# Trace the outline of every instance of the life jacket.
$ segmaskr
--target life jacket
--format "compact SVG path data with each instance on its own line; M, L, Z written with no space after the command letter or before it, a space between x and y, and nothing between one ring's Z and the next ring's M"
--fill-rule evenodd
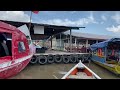
M98 50L98 56L102 56L102 49L100 47Z

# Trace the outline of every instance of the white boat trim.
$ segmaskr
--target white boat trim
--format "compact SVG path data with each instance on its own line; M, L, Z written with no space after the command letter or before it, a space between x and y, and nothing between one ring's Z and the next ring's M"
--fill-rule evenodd
M82 63L81 63L84 67L90 71L97 79L102 79L90 69L85 65Z
M14 60L16 62L12 63L13 61L12 60L7 62L1 63L0 66L0 72L1 72L8 69L20 64L21 62L25 61L33 56L33 54L29 55L25 57Z
M70 75L71 72L77 67L78 67L78 65L79 63L73 67L68 73L64 75L61 79L66 79L67 76Z

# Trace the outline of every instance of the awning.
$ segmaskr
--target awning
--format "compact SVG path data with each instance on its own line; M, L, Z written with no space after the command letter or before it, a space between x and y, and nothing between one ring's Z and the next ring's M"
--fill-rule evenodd
M90 49L93 51L99 48L103 48L108 46L109 43L118 42L119 42L120 45L120 38L113 38L99 43L94 44L90 46Z

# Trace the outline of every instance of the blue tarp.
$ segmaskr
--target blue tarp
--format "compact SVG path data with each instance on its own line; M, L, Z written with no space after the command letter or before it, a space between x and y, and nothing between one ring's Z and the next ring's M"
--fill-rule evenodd
M102 42L91 45L90 48L92 51L97 49L98 48L102 48L107 47L108 43L112 42L116 42L119 41L120 43L120 38L113 38Z

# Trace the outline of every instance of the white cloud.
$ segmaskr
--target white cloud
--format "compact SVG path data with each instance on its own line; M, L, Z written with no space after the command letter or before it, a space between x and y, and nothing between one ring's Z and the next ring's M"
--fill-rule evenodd
M92 13L91 11L89 16L84 18L80 18L76 20L62 19L57 18L59 19L49 19L45 21L46 20L39 21L42 23L49 24L62 25L73 26L77 26L86 25L92 23L99 23L97 22L96 22L94 16L93 15L93 11ZM0 19L3 20L18 21L22 21L26 22L30 21L30 19L29 15L26 14L22 11L0 11ZM77 11L71 11L71 13L75 13Z
M112 16L112 19L115 20L116 23L120 24L120 13L117 12L116 14Z
M108 19L103 15L101 16L102 20L106 21Z
M120 33L120 25L116 26L115 28L114 24L112 27L105 28L108 30L106 31L110 31L116 33Z
M22 11L0 11L0 20L4 20L17 21L24 21L26 22L30 21L30 17Z
M104 22L100 22L100 24L104 24Z
M71 14L73 14L77 12L78 11L70 11Z
M90 14L88 17L84 18L80 18L76 20L62 19L58 19L44 20L40 21L41 23L50 24L59 25L72 26L77 26L86 25L92 23L99 23L97 22L96 22L93 16L93 14L91 11Z

